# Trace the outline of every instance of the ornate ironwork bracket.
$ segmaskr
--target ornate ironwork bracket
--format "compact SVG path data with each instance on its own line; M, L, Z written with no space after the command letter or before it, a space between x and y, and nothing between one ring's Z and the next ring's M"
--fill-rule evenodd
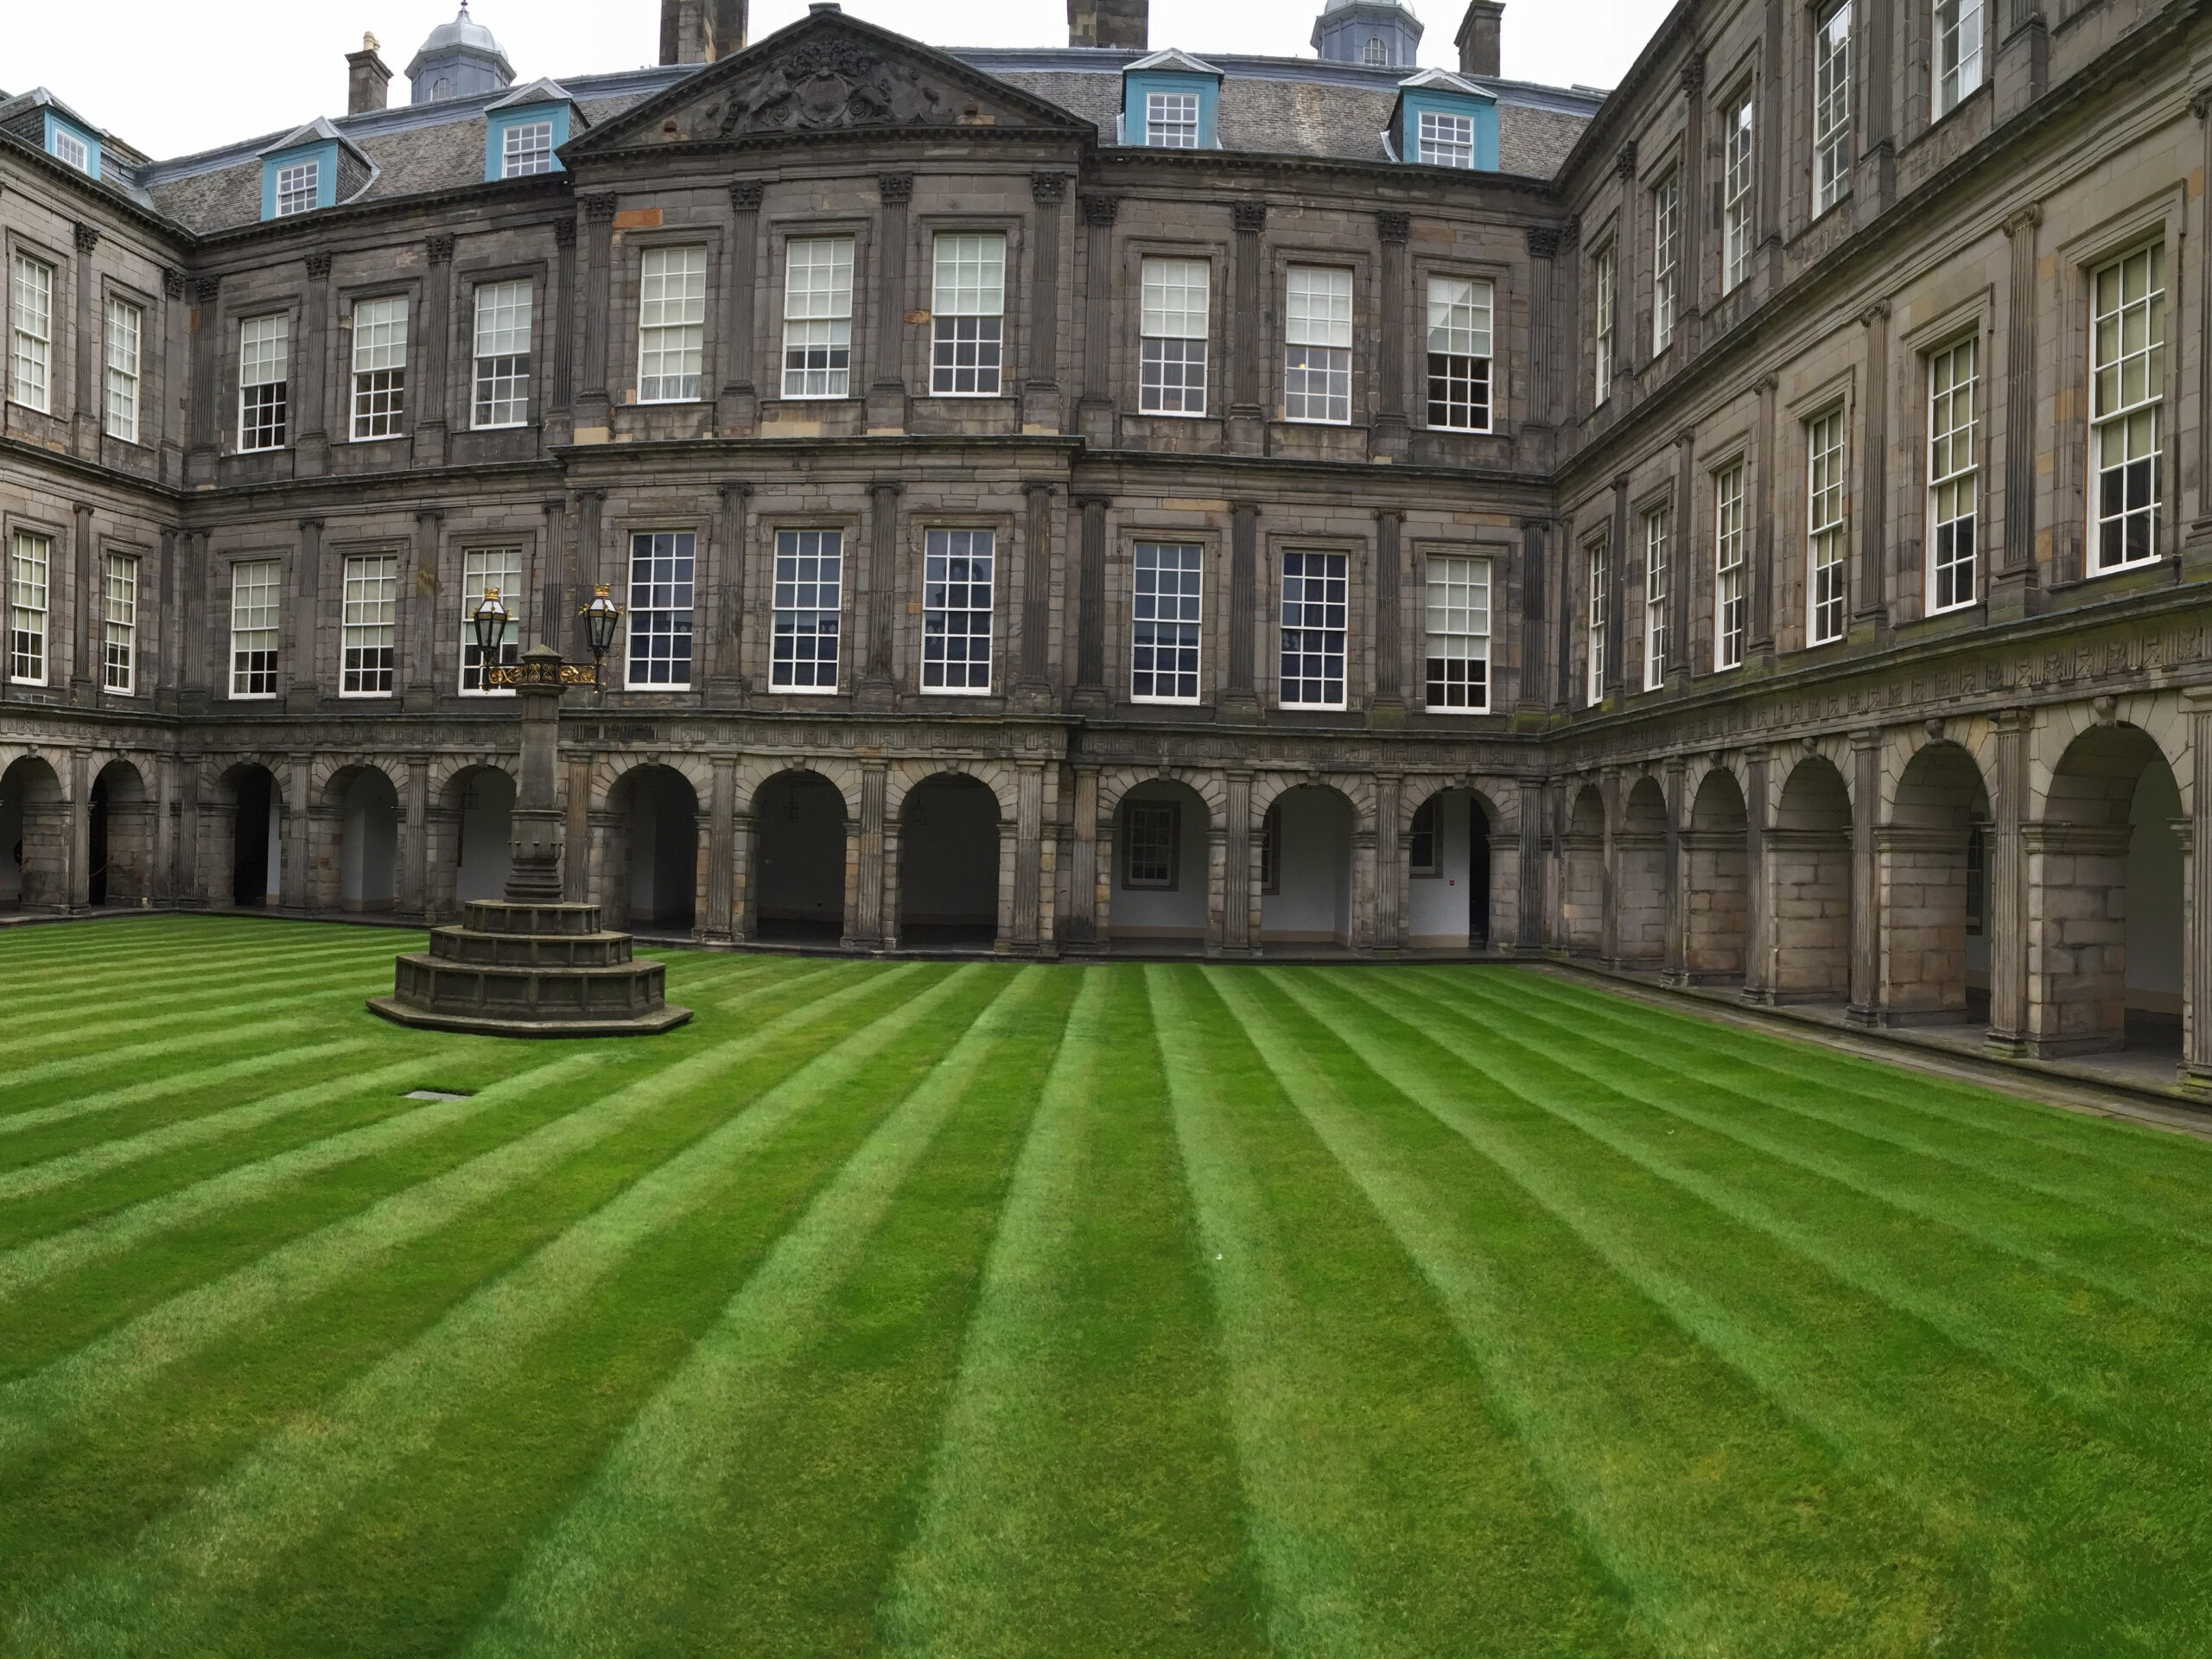
M561 663L539 664L527 661L517 665L492 665L487 671L486 683L491 688L516 688L527 684L597 687L599 681L596 665Z

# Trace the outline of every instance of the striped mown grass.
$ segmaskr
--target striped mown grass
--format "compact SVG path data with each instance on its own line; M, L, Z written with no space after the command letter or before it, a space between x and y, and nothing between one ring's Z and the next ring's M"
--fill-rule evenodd
M670 990L697 1019L650 1041L512 1045L392 1028L363 1011L408 936L229 918L160 918L0 934L0 1643L4 1656L771 1655L1033 1656L2202 1656L2212 1638L2212 1147L1692 1019L1583 986L1504 969L873 963L669 953Z

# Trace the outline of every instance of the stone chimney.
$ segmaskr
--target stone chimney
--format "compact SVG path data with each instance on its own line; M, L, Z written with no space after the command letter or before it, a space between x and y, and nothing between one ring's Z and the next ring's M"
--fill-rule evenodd
M349 66L347 112L350 116L386 109L391 72L378 56L378 43L373 34L364 34L362 50L346 54Z
M1148 48L1148 0L1068 0L1071 46L1145 50Z
M709 62L742 50L747 41L747 0L662 0L660 63L666 64L695 64Z
M1455 40L1459 52L1459 70L1462 74L1495 79L1501 76L1501 45L1503 0L1472 0Z

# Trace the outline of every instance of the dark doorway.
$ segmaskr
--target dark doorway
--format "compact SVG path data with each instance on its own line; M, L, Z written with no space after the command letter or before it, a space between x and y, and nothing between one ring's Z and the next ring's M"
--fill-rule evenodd
M95 780L90 796L88 818L89 866L88 903L93 906L104 906L107 901L109 884L109 792L105 777Z
M907 797L902 811L899 874L899 939L903 946L924 949L990 947L996 940L999 866L999 815L996 798L982 781L964 775L944 774L920 784Z
M843 932L847 825L845 799L837 788L816 772L788 772L770 779L760 787L754 809L758 855L753 875L758 938L766 941L835 944Z
M1491 854L1488 817L1482 801L1470 795L1466 803L1470 814L1470 847L1468 889L1470 949L1486 950L1490 943L1490 919L1491 879Z
M273 800L272 778L264 769L251 768L240 772L235 788L233 905L241 907L264 907L267 905L270 872L270 847Z

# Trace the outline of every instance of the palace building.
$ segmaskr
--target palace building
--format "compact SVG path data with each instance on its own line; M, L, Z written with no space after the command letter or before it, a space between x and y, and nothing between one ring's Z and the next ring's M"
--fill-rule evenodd
M402 103L375 42L347 58L344 110L196 156L149 158L44 88L0 99L8 382L0 458L8 626L0 711L0 904L48 914L141 905L441 919L504 882L518 728L512 696L486 689L469 615L490 587L518 613L505 656L543 639L583 659L578 608L604 583L626 613L600 696L573 692L562 717L567 882L640 931L883 951L1568 954L1770 1002L1827 1003L1867 1026L1960 1025L2019 1055L2162 1050L2212 1089L2212 785L2193 771L2212 739L2211 15L2190 0L1681 0L1612 92L1511 79L1498 0L1466 6L1453 70L1417 66L1423 22L1408 0L1325 0L1306 59L1200 55L1164 41L1144 0L1070 0L1067 48L937 49L817 4L794 27L752 41L743 0L664 0L658 67L544 78L463 10L414 54Z

